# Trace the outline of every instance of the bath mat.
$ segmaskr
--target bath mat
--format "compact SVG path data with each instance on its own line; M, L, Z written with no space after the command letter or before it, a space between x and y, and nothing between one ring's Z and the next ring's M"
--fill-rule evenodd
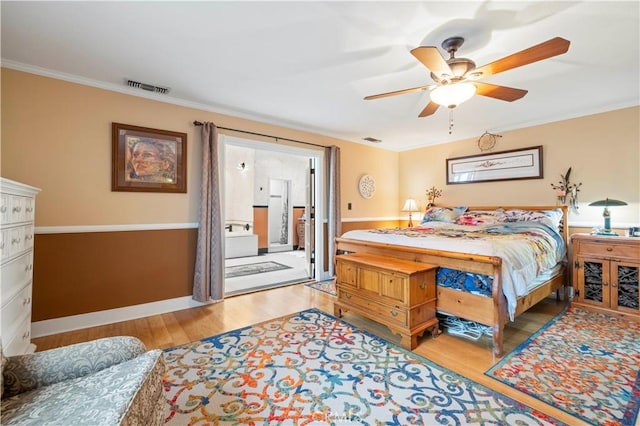
M271 261L264 262L260 262L256 263L233 266L229 266L225 268L225 278L230 278L242 276L258 274L275 271L287 269L291 269L292 267L275 262Z

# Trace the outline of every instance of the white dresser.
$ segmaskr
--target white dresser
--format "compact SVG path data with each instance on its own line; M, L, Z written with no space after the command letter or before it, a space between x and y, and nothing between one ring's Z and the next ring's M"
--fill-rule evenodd
M0 256L1 260L0 291L1 309L0 324L3 353L8 356L18 354L33 352L36 348L31 342L32 282L33 270L33 258L35 198L40 189L0 177Z

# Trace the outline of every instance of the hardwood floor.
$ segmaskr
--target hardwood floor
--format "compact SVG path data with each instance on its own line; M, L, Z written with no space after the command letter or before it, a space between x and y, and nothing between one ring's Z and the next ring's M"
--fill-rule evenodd
M38 351L108 336L131 335L140 338L149 349L157 348L164 349L213 335L243 327L310 308L316 308L333 315L333 296L300 284L227 298L220 303L138 319L33 339ZM413 352L495 390L571 425L586 425L582 421L486 376L484 372L497 362L491 351L491 340L484 337L475 342L443 333L434 339L427 332ZM562 310L565 302L558 302L553 298L547 298L505 327L504 347L506 354L514 349L528 337ZM344 320L394 343L400 343L400 337L391 333L386 327L351 313L345 313Z

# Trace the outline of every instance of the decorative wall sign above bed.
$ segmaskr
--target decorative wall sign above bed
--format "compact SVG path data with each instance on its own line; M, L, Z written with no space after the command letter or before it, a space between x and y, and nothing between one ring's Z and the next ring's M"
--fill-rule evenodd
M498 152L494 153L452 158L446 160L447 178L447 184L457 184L519 179L543 179L542 146Z

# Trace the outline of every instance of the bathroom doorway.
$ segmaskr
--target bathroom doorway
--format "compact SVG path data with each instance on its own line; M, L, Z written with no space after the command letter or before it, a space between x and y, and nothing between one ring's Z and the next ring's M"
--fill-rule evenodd
M256 141L221 134L223 165L223 206L225 229L225 296L233 295L296 283L328 279L328 271L324 271L324 252L322 235L315 234L323 232L323 208L324 150L315 150ZM229 249L241 245L245 251L232 250L229 257Z

